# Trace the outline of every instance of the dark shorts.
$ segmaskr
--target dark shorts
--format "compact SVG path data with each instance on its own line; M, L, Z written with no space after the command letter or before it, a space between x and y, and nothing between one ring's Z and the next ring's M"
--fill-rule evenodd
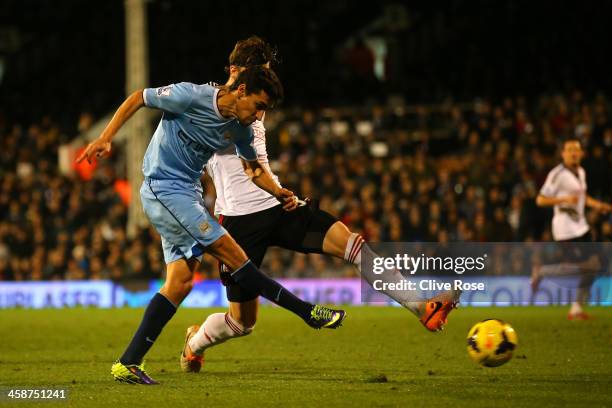
M284 211L280 205L258 212L241 216L220 216L220 223L229 233L252 261L259 267L263 260L268 247L275 246L302 253L322 253L323 241L327 232L337 219L328 213L319 209L313 203L289 212ZM221 279L226 287L228 301L236 302L245 302L259 297L259 292L247 290L234 283L228 273L220 266Z
M564 257L567 262L582 262L588 260L591 256L598 255L597 247L588 244L593 242L591 236L590 231L588 231L581 236L572 239L559 241L564 249Z

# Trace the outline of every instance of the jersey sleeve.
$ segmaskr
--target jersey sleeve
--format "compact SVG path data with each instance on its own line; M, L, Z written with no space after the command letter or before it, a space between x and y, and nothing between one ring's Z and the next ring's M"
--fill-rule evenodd
M253 130L250 125L241 132L241 137L235 139L236 153L239 157L247 161L257 161L257 153L255 149L254 142L254 135Z
M544 184L541 188L539 194L546 197L555 197L556 195L558 186L557 185L556 180L558 180L558 177L556 177L556 172L550 172L547 176Z
M144 103L147 107L159 109L163 111L175 114L181 114L187 110L192 101L194 93L194 85L190 83L182 82L183 83L173 84L167 86L156 88L148 88L144 89L143 94Z
M282 186L278 178L271 169L267 152L265 133L265 128L261 121L257 121L252 124L254 135L254 145L257 156L259 162L270 174L278 186L282 188Z
M256 121L251 125L253 130L254 136L254 146L257 156L259 162L263 164L268 164L269 162L267 151L265 133L265 129L263 125L260 121Z

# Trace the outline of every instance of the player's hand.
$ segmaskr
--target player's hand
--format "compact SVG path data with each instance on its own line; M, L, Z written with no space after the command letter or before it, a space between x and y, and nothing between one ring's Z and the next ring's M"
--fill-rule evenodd
M563 204L572 205L572 206L577 204L579 199L580 198L576 195L569 195L571 196L566 196L561 198Z
M285 188L281 188L277 193L276 197L283 205L283 209L286 211L292 211L298 207L298 200L296 196L295 196L293 192Z
M111 150L111 142L105 139L99 138L88 144L86 148L76 160L76 163L80 163L85 159L87 159L88 163L91 163L92 158L99 158L107 156Z
M298 208L299 206L299 201L297 197L295 196L294 196L284 203L283 208L286 211L292 211Z

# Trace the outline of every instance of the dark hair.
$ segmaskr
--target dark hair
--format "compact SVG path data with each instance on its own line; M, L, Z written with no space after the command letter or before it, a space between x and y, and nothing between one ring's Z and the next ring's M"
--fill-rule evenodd
M267 63L276 64L280 62L277 55L277 49L258 36L251 36L248 38L237 42L229 57L229 65L234 65L242 67L248 67L258 65L262 65ZM226 66L226 70L230 69Z
M560 147L562 151L563 150L564 150L567 143L572 142L578 142L582 149L582 142L580 138L576 136L569 136L562 139Z
M247 68L240 72L235 81L229 86L229 90L232 91L236 90L241 84L245 84L247 95L254 93L258 93L263 90L267 94L270 99L271 108L282 100L284 93L282 85L278 77L273 70L260 65L256 65Z

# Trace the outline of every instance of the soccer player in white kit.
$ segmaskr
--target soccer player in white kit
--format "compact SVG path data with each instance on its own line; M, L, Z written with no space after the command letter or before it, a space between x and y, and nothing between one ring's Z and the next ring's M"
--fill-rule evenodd
M381 277L361 269L361 255L375 256L359 234L352 233L347 226L328 213L317 208L311 203L302 201L291 211L283 211L277 200L272 196L251 186L248 178L242 176L243 172L241 161L233 159L231 150L216 152L207 164L206 171L210 179L204 182L206 188L216 190L215 213L223 227L227 229L256 265L260 265L269 246L276 246L303 253L322 253L345 259L357 267L366 281L370 282ZM195 325L188 328L180 361L182 369L187 372L198 372L201 368L204 350L233 338L244 336L244 332L225 321L223 313L216 313L209 316L201 326ZM427 300L415 299L415 294L408 291L384 291L387 295L414 313L429 331L440 331L446 322L448 313L456 307L460 291L449 291ZM269 66L275 59L275 53L268 43L254 36L237 43L229 58L229 79L226 86L230 85L241 71L255 65ZM255 290L246 289L234 283L221 266L220 271L221 279L226 287L230 307L241 326L249 328L249 334L256 323L259 293ZM265 130L262 117L251 125L254 132L254 145L259 161L278 183L278 178L271 172L266 147ZM383 276L386 281L395 281L404 278L399 273Z
M536 204L541 207L554 207L554 215L552 221L552 233L554 241L563 242L591 242L590 229L585 216L585 206L590 207L602 212L612 211L612 205L597 200L587 194L586 174L584 168L580 164L584 154L580 140L571 137L563 142L561 154L562 162L548 173L546 180L536 200ZM583 275L578 289L577 296L571 307L568 317L571 320L583 320L589 317L583 310L582 306L588 301L590 287L593 281L594 274L600 267L597 255L591 253L583 246L577 246L576 250L583 253L576 256L571 264L562 264L535 266L532 271L532 290L536 293L541 280L544 276L563 275L574 273Z

